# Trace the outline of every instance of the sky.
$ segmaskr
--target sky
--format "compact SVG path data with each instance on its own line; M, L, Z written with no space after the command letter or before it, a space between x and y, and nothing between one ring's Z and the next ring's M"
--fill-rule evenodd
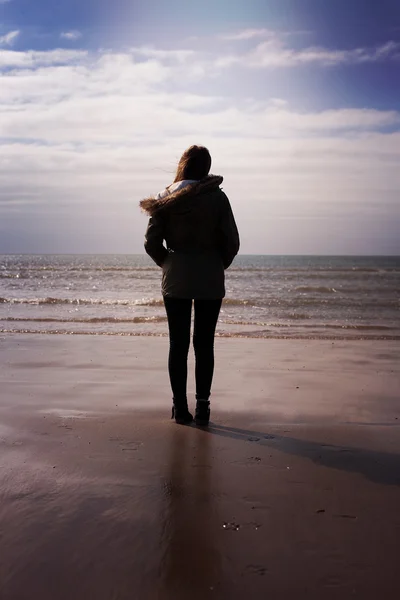
M204 0L200 2L177 0L112 0L0 0L0 253L142 253L147 218L139 211L139 199L156 193L173 181L176 164L185 148L195 143L207 146L212 154L212 173L224 176L223 189L231 201L241 236L242 254L400 254L400 4L399 0Z

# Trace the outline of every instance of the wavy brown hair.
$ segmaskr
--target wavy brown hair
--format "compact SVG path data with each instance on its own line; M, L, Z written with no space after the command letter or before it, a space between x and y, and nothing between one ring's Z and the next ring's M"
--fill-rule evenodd
M192 145L182 155L179 161L174 182L185 180L185 179L200 180L207 176L211 167L211 157L208 149L202 146Z

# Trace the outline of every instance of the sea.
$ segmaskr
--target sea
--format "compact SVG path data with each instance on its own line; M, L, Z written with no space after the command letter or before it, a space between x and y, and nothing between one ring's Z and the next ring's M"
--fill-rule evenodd
M400 339L400 256L285 256L239 255L226 273L226 297L223 303L217 329L217 337L322 339ZM160 289L161 270L145 255L0 255L0 333L72 335L168 336L167 322Z

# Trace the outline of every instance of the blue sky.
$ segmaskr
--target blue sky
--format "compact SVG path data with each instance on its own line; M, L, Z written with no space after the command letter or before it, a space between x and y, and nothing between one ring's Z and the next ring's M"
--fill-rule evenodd
M0 252L141 252L146 221L137 208L138 200L170 183L176 162L184 148L193 143L207 144L213 156L213 171L224 175L224 189L231 200L241 232L243 253L400 254L400 235L400 3L396 0L367 1L355 0L270 0L194 3L180 0L136 2L126 0L98 1L0 0Z

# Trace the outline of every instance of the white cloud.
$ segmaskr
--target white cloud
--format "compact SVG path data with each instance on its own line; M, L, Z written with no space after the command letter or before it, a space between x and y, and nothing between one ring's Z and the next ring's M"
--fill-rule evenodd
M61 38L73 41L80 39L82 37L82 33L80 31L76 30L71 30L73 31L62 32L60 35Z
M51 229L61 216L78 226L86 214L92 230L100 232L106 218L113 220L115 230L122 227L124 239L138 241L118 251L141 251L144 222L137 208L138 199L159 189L171 180L177 159L184 148L193 143L202 143L210 147L214 160L212 169L226 176L225 189L233 203L247 251L267 251L263 240L268 239L281 243L282 233L276 234L276 220L293 220L295 215L301 216L310 235L317 235L313 221L338 214L345 222L338 234L344 243L352 228L383 228L384 218L400 225L399 197L400 187L400 112L361 108L301 112L281 98L249 99L244 104L230 94L225 97L207 94L207 61L215 61L215 57L178 50L165 51L152 48L135 48L128 52L105 52L91 53L58 49L46 52L0 50L0 64L6 67L0 88L0 130L4 141L0 145L0 219L44 219ZM204 70L190 94L176 83L188 80L194 67ZM105 251L116 249L110 242ZM248 241L258 239L257 248Z
M28 138L49 143L123 143L140 139L186 135L254 138L276 138L295 137L327 131L365 131L400 124L400 114L395 111L382 111L371 109L343 109L315 112L301 112L288 108L282 100L272 98L264 102L248 102L246 107L238 107L232 99L203 95L200 88L197 94L172 91L177 75L174 68L154 59L138 62L129 54L104 54L88 58L87 54L56 52L53 56L53 63L47 65L42 55L34 60L35 69L18 69L4 77L0 91L0 128L4 137L12 139ZM25 67L33 60L30 54L20 63Z
M287 106L288 104L287 100L279 98L275 98L273 97L271 98L270 99L270 104L274 106L282 108L283 107Z
M217 37L222 40L229 41L238 41L247 40L259 37L275 36L275 33L270 30L263 28L259 29L245 29L235 33L227 34L223 34Z
M31 50L23 52L19 52L11 50L0 50L0 68L36 68L43 65L53 66L58 65L74 63L81 63L88 55L87 51L79 50L73 50L56 49L48 51L39 51Z
M400 58L400 43L391 41L374 48L360 48L348 50L330 50L319 47L310 47L298 50L287 47L283 42L277 39L271 39L261 43L255 48L244 54L221 56L216 62L216 66L222 68L229 67L236 64L251 68L283 68L303 66L312 64L329 67L344 64L358 64L370 62L376 62L386 59L395 59Z
M132 53L149 58L152 58L160 60L175 60L179 62L184 62L191 58L195 55L195 51L191 50L166 50L143 46L144 47L133 47L131 50Z
M7 45L12 46L17 37L21 34L19 30L14 30L2 36L0 36L0 45Z
M284 99L273 97L264 101L248 101L245 106L237 104L234 99L204 95L204 81L198 81L198 91L190 94L180 91L174 91L175 83L189 75L193 68L192 59L186 61L187 51L167 51L143 48L123 53L108 52L93 54L80 50L28 51L24 52L0 51L0 64L8 68L0 89L0 125L4 136L11 138L23 137L43 140L47 142L83 142L93 140L111 142L140 134L165 135L184 133L261 138L296 136L319 132L364 131L399 125L400 113L365 108L328 110L316 112L301 112L289 107ZM135 58L138 53L143 54L140 61Z

